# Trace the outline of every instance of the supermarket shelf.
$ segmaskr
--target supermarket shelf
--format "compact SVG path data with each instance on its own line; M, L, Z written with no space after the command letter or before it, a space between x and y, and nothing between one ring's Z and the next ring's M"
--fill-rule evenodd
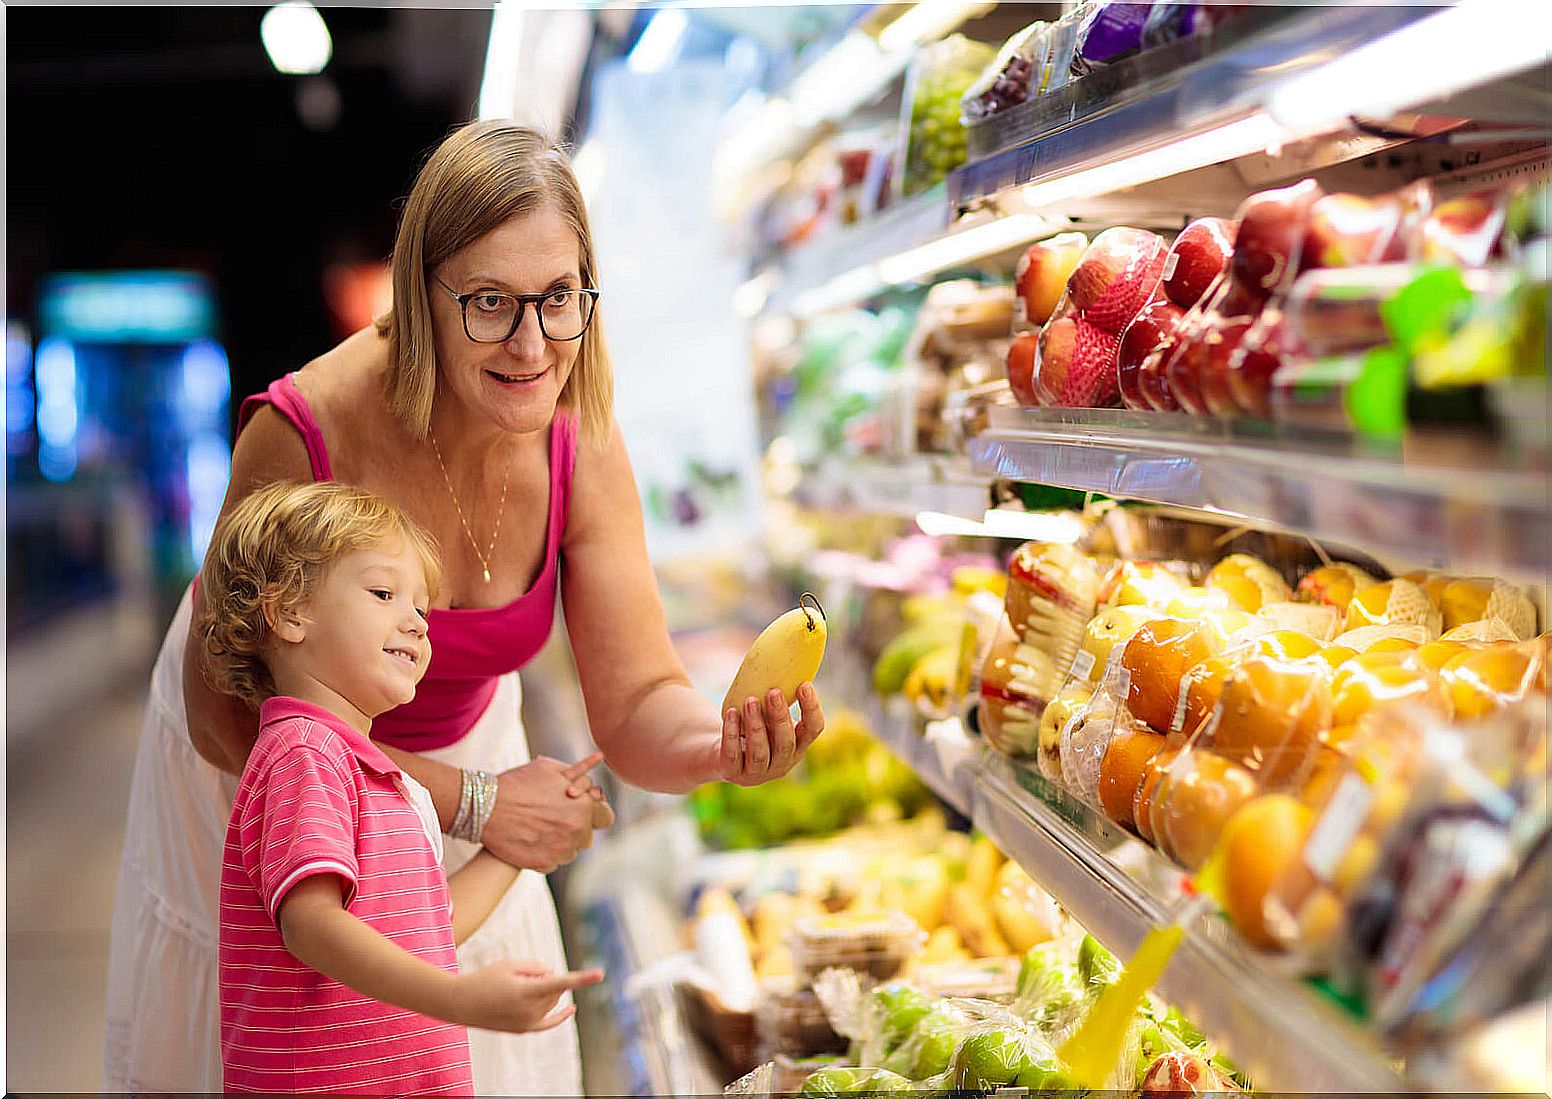
M804 296L850 274L859 284L851 288L851 297L864 297L880 288L871 265L939 237L950 227L950 209L943 184L891 206L870 219L826 235L791 251L780 264L781 279L768 305L804 312Z
M632 982L673 949L678 941L678 923L659 897L643 887L631 887L598 899L588 906L587 917L605 973L613 1023L616 1069L632 1095L721 1095L721 1077L704 1047L691 1032L678 1007L670 983L659 981Z
M1078 170L1107 163L1243 118L1266 106L1271 90L1284 80L1314 71L1334 58L1429 14L1427 7L1363 5L1313 8L1296 19L1285 19L1201 59L1150 79L1146 94L1116 105L1107 82L1076 81L1062 111L1044 119L1043 129L1033 125L1021 143L960 168L949 179L949 200L957 209L1014 186L1047 181ZM1330 149L1333 163L1370 150L1337 145ZM1147 54L1135 60L1146 64Z
M1542 580L1552 569L1552 509L1546 472L1419 465L1324 449L1274 434L1274 425L1239 423L1179 415L1079 409L993 410L990 428L970 442L971 461L983 473L1169 505L1212 510L1276 528L1395 557L1407 563Z
M1160 983L1159 992L1193 1019L1245 1069L1260 1090L1334 1093L1405 1090L1405 1082L1385 1054L1333 1007L1250 951L1228 926L1214 916L1195 920ZM978 762L971 809L973 822L1055 896L1079 923L1121 956L1129 955L1149 928L1165 922L1180 895L1181 871L1031 770L987 751Z
M912 518L921 511L933 511L978 520L992 504L987 477L975 471L963 456L914 455L898 460L826 461L803 479L794 496L804 505L823 510L852 511Z

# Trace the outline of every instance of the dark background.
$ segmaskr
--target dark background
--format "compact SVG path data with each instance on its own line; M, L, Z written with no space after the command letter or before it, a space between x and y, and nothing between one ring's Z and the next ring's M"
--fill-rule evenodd
M330 261L386 258L391 248L398 206L422 160L449 129L473 116L491 18L489 10L322 8L333 39L334 57L319 79L276 73L263 50L258 29L264 7L54 8L11 6L7 13L7 313L33 324L37 281L51 271L161 266L197 269L214 276L232 376L233 413L240 398L326 350L336 340L322 292L321 271ZM306 79L332 81L341 108L332 127L315 129L303 122L297 93Z

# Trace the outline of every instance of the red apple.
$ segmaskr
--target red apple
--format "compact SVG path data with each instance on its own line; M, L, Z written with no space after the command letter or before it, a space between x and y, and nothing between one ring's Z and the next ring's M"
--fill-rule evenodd
M1296 264L1310 209L1324 192L1314 180L1307 179L1293 186L1256 193L1242 203L1237 214L1239 226L1230 263L1231 276L1247 292L1263 300L1279 286L1286 272Z
M1170 355L1179 344L1179 335L1145 357L1139 369L1138 387L1149 408L1155 411L1179 411L1182 407L1177 400L1165 374L1164 367Z
M1170 250L1161 278L1161 286L1166 296L1182 309L1189 309L1204 297L1215 280L1226 267L1233 249L1237 226L1232 220L1206 216L1191 222L1178 235Z
M1020 259L1015 272L1016 312L1021 313L1023 322L1036 326L1044 325L1055 312L1068 280L1079 263L1089 242L1085 234L1074 232L1059 235L1032 244Z
M1227 363L1229 388L1235 406L1240 413L1265 417L1271 416L1271 394L1274 376L1289 356L1292 338L1280 310L1269 307L1262 314L1231 354Z
M1144 306L1122 334L1117 355L1117 384L1122 402L1127 408L1138 410L1153 410L1153 405L1143 392L1141 371L1144 361L1155 352L1160 354L1174 343L1177 330L1184 317L1184 310L1169 300L1157 299Z
M1116 337L1092 325L1081 317L1068 316L1054 319L1041 333L1036 390L1043 404L1070 407L1109 407L1117 402L1115 371L1118 341Z
M1342 267L1403 260L1406 254L1405 241L1401 232L1403 211L1400 201L1392 195L1373 199L1353 194L1337 193L1320 197L1310 209L1303 256L1304 267Z
M1201 400L1209 413L1220 417L1232 417L1239 413L1230 384L1230 364L1235 353L1254 322L1252 317L1220 318L1208 329L1202 342L1203 355L1198 383Z
M1011 391L1020 404L1026 407L1037 407L1040 403L1034 384L1034 373L1039 341L1038 333L1022 332L1015 336L1007 355L1007 374Z
M1161 238L1149 231L1125 227L1114 227L1103 232L1090 244L1068 282L1068 293L1074 308L1085 312L1090 323L1117 333L1152 295L1163 262L1164 248Z

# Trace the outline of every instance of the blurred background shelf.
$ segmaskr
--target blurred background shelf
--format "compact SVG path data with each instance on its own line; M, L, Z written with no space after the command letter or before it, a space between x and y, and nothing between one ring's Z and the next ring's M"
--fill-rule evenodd
M903 762L912 768L927 787L960 815L969 819L975 780L976 760L980 753L979 739L970 736L957 718L925 723L910 703L899 697L881 701L875 695L866 707L870 724L879 739Z
M1544 580L1552 563L1552 510L1545 471L1437 466L1344 453L1278 437L1267 425L1243 425L1177 415L1101 410L1047 409L1031 410L994 409L990 428L970 443L973 464L984 473L1163 504L1202 509L1427 565Z
M1261 1090L1335 1093L1406 1090L1404 1080L1384 1053L1336 1009L1250 952L1223 920L1201 916L1192 923L1158 987L1160 994L1183 1010L1230 1053ZM971 809L974 823L1048 889L1079 923L1119 956L1127 957L1150 927L1163 925L1180 897L1183 872L1032 770L987 751L978 761Z

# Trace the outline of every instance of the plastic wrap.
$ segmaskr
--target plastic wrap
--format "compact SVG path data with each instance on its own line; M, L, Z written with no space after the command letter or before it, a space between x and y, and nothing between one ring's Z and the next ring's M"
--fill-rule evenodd
M956 34L922 48L913 61L908 75L902 131L906 140L899 181L902 196L913 195L942 181L950 172L964 162L968 149L967 135L960 117L960 101L965 91L976 81L984 67L996 56L993 48Z
M1071 69L1072 76L1081 76L1135 54L1142 48L1144 30L1152 5L1148 3L1128 2L1121 0L1098 0L1085 14L1079 26Z
M1009 626L995 640L981 669L979 711L981 733L994 748L1014 758L1033 758L1037 751L1039 722L1054 691L1057 677L1054 659L1042 650L1020 643Z
M799 1094L806 1099L843 1099L857 1094L870 1095L911 1092L917 1089L911 1080L881 1068L846 1066L837 1066L817 1070L806 1079Z
M1042 404L1073 407L1108 407L1119 403L1116 366L1121 334L1155 293L1168 249L1156 233L1118 226L1100 233L1089 245L1067 282L1065 297L1041 332L1034 375L1034 389Z
M1099 603L1106 607L1141 606L1161 610L1169 601L1191 584L1183 574L1184 565L1169 566L1148 560L1126 560L1117 562L1107 574L1099 592Z
M1309 213L1324 191L1311 179L1298 184L1249 196L1236 212L1237 234L1228 267L1205 298L1186 314L1175 348L1168 353L1161 367L1177 403L1187 412L1231 414L1238 410L1228 384L1228 360L1271 297L1296 275Z
M771 977L763 980L755 1009L755 1028L762 1057L783 1056L799 1058L844 1052L847 1042L834 1028L822 1003L813 989L799 984L790 978Z
M1085 626L1094 613L1101 577L1096 561L1069 545L1031 542L1021 545L1009 560L1006 605L1008 621L1022 642L1050 656L1053 670L1047 698L1060 686L1058 677L1070 664L1079 645Z
M1378 583L1379 579L1357 566L1342 561L1313 569L1300 578L1296 588L1296 598L1302 601L1327 605L1337 608L1344 613L1354 594L1358 591Z
M1466 734L1427 709L1396 705L1375 718L1352 748L1353 760L1321 801L1298 855L1277 878L1264 903L1266 925L1282 944L1296 946L1342 988L1363 994L1382 1027L1396 1026L1417 1004L1416 993L1440 971L1545 826L1546 775L1543 764L1546 747L1545 700L1513 708ZM1438 1007L1436 995L1422 999Z
M896 976L909 958L920 951L925 935L915 921L903 912L886 910L873 913L841 913L823 916L806 916L798 919L789 932L787 942L792 954L795 977L802 983L810 983L827 968L843 967L880 980Z
M1028 247L1015 268L1014 280L1016 297L1014 324L1018 327L1031 326L1037 328L1045 324L1059 308L1068 281L1082 259L1089 245L1088 238L1081 232L1067 232L1038 241Z
M1010 37L978 77L964 92L961 99L962 118L966 125L971 125L1043 93L1047 86L1052 23L1037 20Z

